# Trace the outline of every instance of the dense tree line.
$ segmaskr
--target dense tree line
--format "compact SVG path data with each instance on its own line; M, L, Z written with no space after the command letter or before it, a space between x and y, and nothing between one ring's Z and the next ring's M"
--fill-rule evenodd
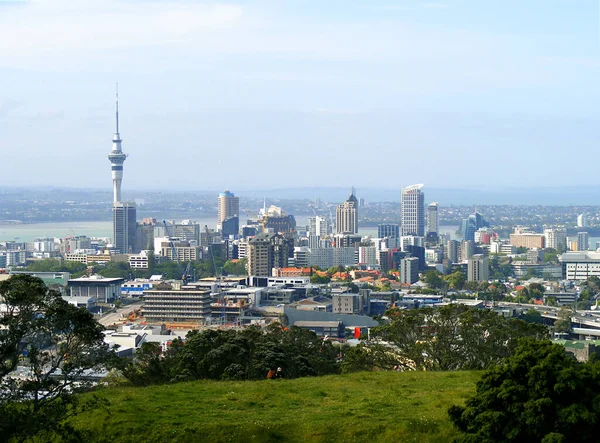
M122 373L134 385L145 385L204 379L222 380L226 379L243 380L251 380L264 379L269 371L280 367L284 378L292 378L339 373L338 352L331 342L324 340L311 331L295 327L285 328L277 323L269 326L265 331L253 327L242 330L223 330L191 331L186 337L185 341L175 340L165 353L157 343L144 343L131 363L123 360Z
M356 370L389 369L391 365L414 370L477 370L491 367L512 354L520 338L529 337L540 339L547 338L549 332L545 326L516 319L504 317L490 310L473 308L460 304L451 304L437 308L430 307L410 310L393 309L387 312L388 322L371 330L370 341L345 355L344 366L346 371Z

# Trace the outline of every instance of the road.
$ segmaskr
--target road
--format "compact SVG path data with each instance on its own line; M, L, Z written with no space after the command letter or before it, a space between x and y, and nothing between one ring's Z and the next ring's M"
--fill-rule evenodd
M120 323L124 321L123 315L136 309L140 308L142 304L142 301L136 301L136 302L129 304L118 309L114 312L112 312L102 317L98 320L101 325L108 326L116 323Z
M575 311L571 319L573 324L578 324L581 326L585 326L595 328L600 328L600 311L590 311ZM509 308L523 308L527 309L531 308L536 310L541 313L544 317L557 319L558 313L561 307L555 307L542 305L522 304L507 302L499 302L498 306Z

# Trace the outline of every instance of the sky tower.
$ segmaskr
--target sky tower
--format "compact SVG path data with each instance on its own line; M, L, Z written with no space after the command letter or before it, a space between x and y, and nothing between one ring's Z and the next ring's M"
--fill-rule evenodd
M118 85L117 83L116 100L116 131L113 138L113 146L108 158L111 163L114 196L113 197L113 244L118 253L125 254L137 252L135 240L137 226L136 219L136 204L133 202L122 202L121 189L123 173L123 164L127 157L122 151L119 130L118 97Z
M117 84L116 97L116 131L113 137L113 145L112 150L108 156L108 158L111 163L111 167L113 184L113 202L121 202L121 188L123 173L123 164L128 155L122 152L121 143L122 141L120 137L119 130L118 96L118 86Z

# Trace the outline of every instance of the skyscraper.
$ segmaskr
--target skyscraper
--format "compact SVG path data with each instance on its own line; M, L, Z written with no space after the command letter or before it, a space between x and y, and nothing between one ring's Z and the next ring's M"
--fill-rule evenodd
M427 212L427 233L433 233L437 234L439 231L439 205L437 202L433 202L428 205Z
M336 231L338 234L351 233L355 234L358 233L358 201L354 194L354 187L350 196L345 202L337 206L336 211Z
M239 217L239 197L235 197L233 193L227 190L226 190L218 195L218 215L217 228L220 232L222 229L222 225L223 221L232 217Z
M114 247L122 254L126 254L136 252L135 242L137 225L136 222L136 205L132 202L113 202L113 225Z
M398 224L379 224L378 227L378 238L387 238L385 237L394 238L400 238L400 228Z
M578 232L577 237L577 250L580 251L587 251L590 249L589 246L589 233L587 232Z
M309 217L308 222L309 220L309 234L313 236L325 237L330 234L330 230L329 221L327 218L319 216L315 216L313 217Z
M474 241L475 237L475 232L479 229L485 227L489 227L489 223L485 220L481 214L476 212L465 219L462 220L461 230L461 234L464 241L469 240Z
M412 235L421 237L425 235L425 217L423 185L421 184L417 184L406 187L402 191L401 213L402 217L402 236Z
M467 280L470 281L480 282L484 282L488 281L489 277L489 261L488 256L480 254L476 254L467 260Z
M111 167L113 186L113 242L115 247L120 253L125 254L133 252L137 252L135 243L136 233L136 205L132 202L122 202L121 193L121 187L123 175L123 164L127 157L122 150L119 129L118 94L117 89L116 102L116 131L113 138L113 146L108 158L111 163Z

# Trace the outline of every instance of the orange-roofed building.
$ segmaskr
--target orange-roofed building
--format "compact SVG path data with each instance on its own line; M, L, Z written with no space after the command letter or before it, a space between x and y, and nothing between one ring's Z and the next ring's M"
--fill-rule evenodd
M311 268L286 267L287 268L277 268L275 273L275 277L288 277L309 276L310 274Z

